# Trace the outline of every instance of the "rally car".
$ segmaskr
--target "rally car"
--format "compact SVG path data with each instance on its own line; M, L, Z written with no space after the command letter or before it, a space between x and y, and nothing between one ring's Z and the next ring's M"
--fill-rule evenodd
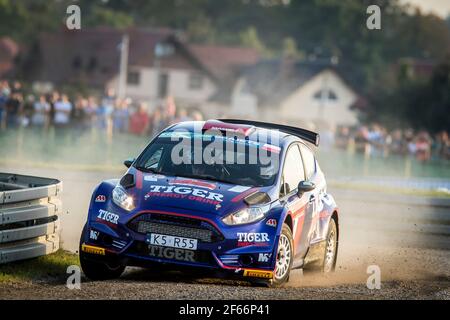
M294 268L305 268L327 273L334 271L338 250L339 228L338 208L332 196L327 193L326 181L310 146L319 146L319 135L310 131L294 127L260 122L239 120L210 120L205 122L184 122L169 127L155 137L138 157L123 163L129 168L121 180L105 180L93 192L87 219L80 241L80 262L85 275L92 280L102 280L120 277L126 266L177 268L210 271L217 275L244 278L253 283L275 286L288 282L290 271Z

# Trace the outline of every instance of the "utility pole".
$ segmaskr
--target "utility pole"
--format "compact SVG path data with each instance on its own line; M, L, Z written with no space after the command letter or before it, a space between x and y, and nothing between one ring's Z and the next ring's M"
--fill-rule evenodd
M126 91L127 81L128 67L129 45L129 36L125 33L122 38L122 41L120 45L120 60L119 75L118 98L122 99L126 98Z

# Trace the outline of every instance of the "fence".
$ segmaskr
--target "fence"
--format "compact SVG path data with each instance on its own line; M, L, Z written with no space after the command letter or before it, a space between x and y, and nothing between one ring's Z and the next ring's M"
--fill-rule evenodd
M59 243L60 223L59 216L62 211L61 201L57 198L62 191L62 183L58 180L4 173L0 173L0 264L37 257L55 252L59 249Z

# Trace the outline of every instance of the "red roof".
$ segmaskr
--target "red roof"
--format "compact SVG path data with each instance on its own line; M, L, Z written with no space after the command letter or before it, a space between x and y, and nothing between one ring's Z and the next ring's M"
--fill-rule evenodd
M3 37L1 38L0 39L0 76L2 76L9 71L14 67L14 60L19 53L19 47L15 41L8 37Z
M147 30L132 28L123 31L107 27L99 27L80 31L66 31L55 33L46 33L41 35L40 39L41 69L39 77L56 83L78 81L83 77L89 84L101 86L118 74L120 59L120 44L125 33L129 34L129 65L140 66L152 66L154 62L154 48L157 43L165 40L171 33L166 30Z
M91 86L103 86L119 73L120 54L119 47L125 33L129 35L129 66L152 67L158 62L159 66L163 68L194 70L203 70L218 80L227 80L233 75L236 68L253 64L259 60L259 55L254 49L205 45L190 45L176 37L174 31L167 29L158 29L150 30L135 28L120 30L108 27L99 27L95 28L87 28L80 31L72 31L66 30L56 33L47 33L40 36L40 70L35 78L56 83L66 83L82 81ZM174 53L156 61L155 54L155 46L159 43L171 43L174 47Z

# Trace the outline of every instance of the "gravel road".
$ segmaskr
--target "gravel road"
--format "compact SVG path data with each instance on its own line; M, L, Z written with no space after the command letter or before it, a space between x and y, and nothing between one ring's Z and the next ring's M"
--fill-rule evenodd
M332 190L341 209L341 235L340 250L336 273L326 276L314 274L303 274L301 270L292 271L290 282L283 288L272 289L251 287L245 282L211 279L206 276L200 278L176 272L156 273L149 270L129 268L122 278L114 281L98 282L91 282L84 278L81 285L81 290L69 290L65 285L65 274L58 279L41 279L29 282L0 284L0 299L184 299L400 299L450 299L450 250L449 239L434 231L429 221L436 221L450 214L446 208L438 208L431 206L418 206L394 203L386 204L382 200L367 202L360 192L352 191ZM0 171L7 171L60 178L64 183L63 201L65 213L62 219L63 232L62 236L64 249L76 251L80 232L85 218L91 191L100 180L120 175L120 173L103 173L54 171L47 169L22 169L0 168ZM381 267L381 290L369 290L366 285L368 276L366 268L372 264ZM434 232L424 232L425 226ZM371 199L377 198L377 194L371 194Z
M385 262L380 264L382 281L380 290L368 290L366 284L365 264L371 259L362 261L355 257L345 262L341 261L335 274L328 276L304 274L298 269L292 272L290 281L286 287L273 289L251 287L245 282L199 278L176 272L157 273L147 270L134 268L127 271L120 280L102 282L91 282L83 278L80 290L68 290L63 279L56 281L43 279L38 282L31 282L16 284L0 284L0 299L165 299L189 299L198 300L221 299L249 299L253 300L264 299L270 300L283 299L410 299L443 299L450 300L450 252L435 250L415 250L391 249L386 255ZM374 254L373 260L387 248L379 248ZM419 255L427 261L426 265L420 264Z

